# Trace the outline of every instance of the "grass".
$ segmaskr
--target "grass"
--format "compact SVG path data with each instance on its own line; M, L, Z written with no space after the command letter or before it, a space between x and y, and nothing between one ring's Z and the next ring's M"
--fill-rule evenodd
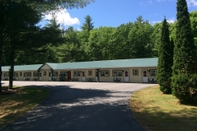
M9 91L3 87L4 93L1 93L0 98L0 128L1 128L12 122L17 119L36 106L42 101L48 97L49 95L49 90L45 89L47 88L35 87L17 87Z
M177 98L172 95L166 95L161 92L158 85L153 87L147 88L137 92L133 95L130 102L130 106L134 116L139 124L140 124L145 131L196 131L197 129L197 106L181 105L179 102Z

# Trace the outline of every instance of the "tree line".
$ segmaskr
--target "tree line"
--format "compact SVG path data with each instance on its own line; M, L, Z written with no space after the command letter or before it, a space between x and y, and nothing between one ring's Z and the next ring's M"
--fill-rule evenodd
M63 62L84 61L107 60L116 59L139 58L145 58L158 57L158 52L160 41L162 25L162 22L158 23L152 24L147 20L143 20L143 16L139 16L134 22L129 22L121 25L117 27L102 27L94 28L94 24L91 16L87 15L83 24L80 31L79 30L75 30L72 26L65 30L60 28L60 25L57 24L55 16L49 23L42 28L42 33L39 34L39 38L35 37L34 38L30 38L34 47L30 48L25 47L27 43L21 45L26 49L18 50L15 54L14 63L18 65L25 64L32 64L50 62ZM197 12L195 11L190 13L190 18L192 27L192 31L195 41L195 45L197 45L197 18L196 20ZM169 34L172 43L175 38L176 26L177 21L169 24ZM5 52L3 55L3 65L10 65L10 53Z

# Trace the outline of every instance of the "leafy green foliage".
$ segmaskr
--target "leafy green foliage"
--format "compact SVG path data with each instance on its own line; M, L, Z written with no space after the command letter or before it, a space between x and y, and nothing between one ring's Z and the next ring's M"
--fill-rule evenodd
M126 48L130 49L129 52L133 51L132 52L132 55L135 59L136 57L140 58L151 57L152 55L152 49L154 46L152 41L151 40L151 35L153 31L153 29L151 25L150 25L148 21L144 21L141 16L139 16L133 26L129 32L128 38L129 40L129 46Z
M191 12L190 15L190 19L191 23L192 33L194 37L194 42L196 47L197 47L197 11L193 11L195 12ZM196 50L197 50L197 49L196 49Z
M197 98L197 74L176 74L178 75L173 75L173 80L172 87L173 85L173 90L172 90L174 95L179 99L181 103L186 104L196 104Z
M111 53L113 59L118 59L129 58L129 57L133 58L132 53L131 51L130 53L130 44L128 40L128 36L131 29L133 25L133 23L130 23L130 22L126 24L122 24L116 28L116 29L113 33L111 37L111 41L112 49L111 47L112 53L112 55Z
M161 35L161 31L162 23L155 23L153 26L153 32L151 36L153 44L153 47L152 52L153 56L158 57L158 53L160 42Z
M169 37L169 26L165 18L162 25L160 39L158 60L157 73L157 81L160 86L160 90L165 94L171 94L171 84L172 68L171 70L173 63L173 46L171 44Z

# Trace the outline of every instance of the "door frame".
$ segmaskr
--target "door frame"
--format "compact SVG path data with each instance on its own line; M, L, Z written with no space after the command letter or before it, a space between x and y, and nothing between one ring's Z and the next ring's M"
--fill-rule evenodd
M148 83L148 70L147 69L143 69L142 72L142 83ZM145 74L145 72L146 72L146 73Z
M124 73L124 82L130 82L130 74L129 70L125 70Z
M86 71L82 71L82 81L86 81L85 72Z

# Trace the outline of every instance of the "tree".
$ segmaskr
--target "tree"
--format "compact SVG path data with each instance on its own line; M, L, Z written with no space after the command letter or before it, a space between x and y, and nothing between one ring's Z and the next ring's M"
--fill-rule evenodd
M1 65L2 67L2 62L3 58L2 60L2 55L3 51L2 53L3 48L4 38L4 26L3 26L5 23L4 18L5 20L5 12L4 14L5 10L4 6L5 4L3 0L0 0L0 19L1 17L0 22L0 92L2 92L2 87L1 83L2 75L2 70Z
M197 11L194 11L190 13L190 19L191 23L192 33L194 37L194 41L196 42L194 42L196 47L197 47ZM196 49L196 50L197 50L197 49Z
M70 1L66 0L52 0L48 1L44 0L0 0L0 14L1 18L0 23L1 24L0 29L0 35L2 38L0 41L1 42L0 45L0 68L1 68L2 60L2 51L3 45L5 45L3 37L2 37L5 32L7 27L6 26L10 21L6 18L17 19L20 15L20 20L15 23L19 24L18 22L21 20L25 20L21 23L21 25L25 23L26 24L28 25L29 23L23 18L24 14L26 18L26 16L34 18L37 14L36 15L28 14L30 12L26 12L26 9L36 9L38 14L42 14L42 13L47 11L48 10L57 10L61 7L73 8L74 7L83 7L85 6L93 0L79 0L81 1L75 0ZM13 29L21 28L22 27L19 27L14 24L16 26L12 26L15 27L11 30L10 31L11 32L13 31L12 35L8 37L10 37L10 43L14 43L12 47L10 48L14 49L14 45L16 42L18 38ZM12 61L10 77L11 78L10 82L12 82L12 76L11 76L13 73L13 59ZM10 13L12 14L19 13L14 11L16 8L20 13L21 14L13 15L6 15ZM19 4L23 5L24 8L25 6L25 9L21 8L22 6L20 6L20 12L18 8L17 8ZM11 55L9 56L13 57L14 55L14 53L12 49L11 51ZM2 74L2 70L0 69L0 74ZM1 90L1 85L0 87L0 92ZM8 31L9 31L8 29L6 30ZM26 5L23 4L25 3ZM1 82L1 78L0 80Z
M166 22L166 18L164 18L164 20L162 24L160 39L159 49L158 58L157 75L157 81L160 86L160 90L165 94L171 94L171 78L172 74L173 56L173 46L171 44L169 37L169 26L167 20Z
M130 30L128 37L129 45L126 47L129 49L130 55L131 56L134 58L140 58L151 57L152 55L152 48L154 48L154 43L152 42L151 35L153 31L152 25L147 21L144 21L142 18L142 16L139 16L133 26Z
M187 5L186 0L178 0L177 3L177 13L176 34L176 38L174 50L173 74L172 81L172 85L173 89L172 93L183 103L193 103L197 102L197 89L196 91L197 85L197 79L196 72L197 74L196 67L196 54L193 36L192 35L190 20Z
M73 27L69 27L65 32L63 37L64 39L64 40L63 44L57 47L57 54L60 61L61 62L67 62L80 61L82 57L83 57L81 52L79 40L77 31L74 30Z
M153 32L151 36L152 42L153 40L154 46L152 51L153 53L153 57L158 57L158 53L160 42L161 34L162 22L160 23L155 23L153 26Z
M114 30L114 28L110 27L100 27L97 29L93 29L95 30L90 31L90 36L89 38L87 47L84 49L86 49L86 53L87 53L91 61L92 60L103 60L110 59L112 58L111 54L112 52L111 50L113 47L110 42L112 34Z
M81 28L82 28L82 30L90 32L90 30L91 30L95 27L93 25L91 16L87 15L85 18L85 22Z
M7 46L9 50L6 51L8 52L10 51L9 55L10 57L10 62L9 81L9 88L12 88L13 81L14 63L14 59L15 53L17 46L21 44L22 37L24 36L25 32L28 32L40 19L40 17L36 11L31 8L32 7L27 6L26 2L22 1L18 3L14 1L8 0L5 5L4 8L4 16L5 14L4 20L7 23L4 23L4 28L3 26L5 36L7 40L5 44L4 42L4 46ZM21 15L24 11L26 12L25 14Z
M81 28L83 30L79 33L80 41L80 48L82 51L83 56L84 56L82 60L91 60L88 58L90 58L85 50L86 50L86 48L88 45L88 40L90 35L90 31L94 29L94 28L91 16L87 15L85 18L85 22L83 24Z
M132 53L131 45L130 44L128 38L129 33L133 26L133 23L129 22L130 23L122 24L116 28L116 29L112 34L110 42L111 44L111 53L112 53L111 55L113 59L117 59L132 58L134 57Z

